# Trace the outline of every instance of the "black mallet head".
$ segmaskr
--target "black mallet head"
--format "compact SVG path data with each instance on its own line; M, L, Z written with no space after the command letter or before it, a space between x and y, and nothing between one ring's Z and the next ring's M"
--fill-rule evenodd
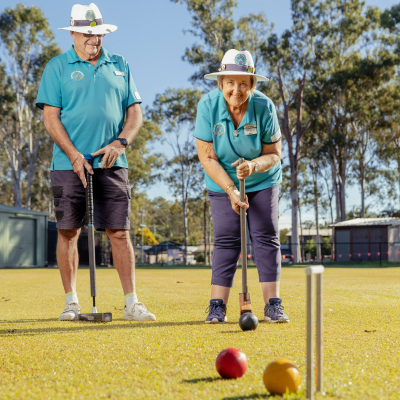
M87 313L85 314L78 314L78 320L82 321L97 322L112 322L112 313Z
M242 314L239 320L239 324L240 328L244 331L254 330L258 327L259 321L257 317L252 313L247 312L247 313Z

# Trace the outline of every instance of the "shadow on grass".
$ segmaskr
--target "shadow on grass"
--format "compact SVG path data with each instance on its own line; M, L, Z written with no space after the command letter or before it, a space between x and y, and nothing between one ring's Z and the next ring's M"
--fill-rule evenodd
M250 395L244 396L239 396L227 397L223 397L222 400L237 400L256 399L272 399L276 396L274 396L270 394L259 394L255 393ZM280 395L279 398L281 398Z
M183 383L195 384L204 382L209 383L218 381L223 380L221 377L206 377L204 378L191 379L183 380L180 382Z
M253 331L245 331L247 332L240 330L233 330L231 331L222 331L219 333L224 334L237 334L241 333L241 334L245 333L246 334L255 332L255 330Z
M110 323L97 323L81 321L60 321L64 324L72 323L75 326L63 327L54 327L34 329L26 329L12 328L0 330L0 337L19 336L30 336L39 334L60 333L64 333L68 332L72 333L91 330L95 331L100 330L130 329L141 328L166 327L194 325L204 325L203 321L166 322L138 322L134 321L129 324L130 321L120 319L116 321L120 321L129 322L124 324L115 324L116 320ZM47 320L39 320L32 320L38 322L46 321L59 322L55 319ZM16 321L3 321L9 323L16 323Z
M56 322L57 320L57 318L49 318L45 319L28 319L10 320L0 320L0 324L8 323L13 324L13 323L17 324L24 323L46 322Z

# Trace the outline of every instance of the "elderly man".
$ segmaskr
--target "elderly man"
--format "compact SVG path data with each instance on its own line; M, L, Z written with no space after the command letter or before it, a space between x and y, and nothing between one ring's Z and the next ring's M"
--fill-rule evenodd
M76 279L78 264L77 242L83 223L86 209L85 202L85 169L93 176L94 198L94 221L96 229L106 231L111 241L114 262L120 278L125 297L124 319L140 321L156 319L137 298L135 290L134 267L134 253L129 234L130 224L130 185L128 181L127 164L125 149L135 138L142 123L141 100L130 72L129 65L122 56L108 52L102 45L103 37L117 29L114 25L105 24L97 6L93 3L87 6L77 4L72 7L70 26L62 29L69 30L74 43L67 52L50 60L43 74L36 105L43 110L45 127L54 141L53 156L51 164L51 178L58 232L57 259L65 292L65 308L58 320L75 320L80 308L76 291ZM90 153L94 156L93 170L81 153Z

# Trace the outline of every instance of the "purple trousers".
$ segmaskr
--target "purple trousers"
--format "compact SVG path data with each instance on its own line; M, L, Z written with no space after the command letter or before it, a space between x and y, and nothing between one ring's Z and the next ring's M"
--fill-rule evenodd
M274 282L280 280L281 264L281 258L278 223L278 209L279 185L270 188L254 192L247 193L249 204L247 212L247 224L252 244L260 282ZM227 287L232 287L238 261L241 251L240 222L240 216L233 210L227 194L208 191L212 211L214 235L214 248L212 260L212 279L211 284Z

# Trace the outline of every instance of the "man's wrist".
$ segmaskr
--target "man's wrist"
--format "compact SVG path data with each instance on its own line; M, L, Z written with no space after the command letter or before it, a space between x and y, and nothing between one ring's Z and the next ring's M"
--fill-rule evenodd
M122 144L125 148L127 147L129 143L127 139L125 138L117 138L116 140L120 142L120 144Z
M72 163L78 158L81 153L78 151L76 150L67 155L70 160L71 164Z

